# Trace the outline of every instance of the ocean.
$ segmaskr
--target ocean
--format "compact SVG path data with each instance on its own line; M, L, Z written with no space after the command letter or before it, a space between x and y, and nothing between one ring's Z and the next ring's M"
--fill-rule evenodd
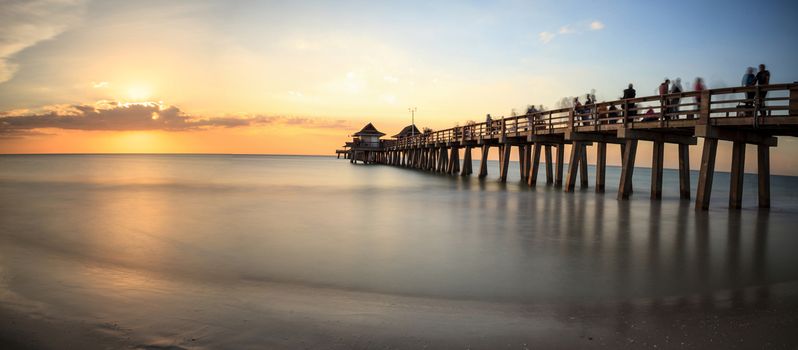
M603 338L607 346L646 334L619 320L636 312L656 335L658 315L677 313L700 324L695 309L755 318L762 309L782 312L778 322L793 322L785 302L793 297L798 275L798 177L772 176L772 210L759 210L756 205L756 175L746 175L742 210L728 210L728 173L716 173L710 211L694 211L694 202L679 199L677 170L665 170L662 201L649 200L649 168L635 169L634 194L629 201L616 200L619 168L608 166L606 194L597 194L592 186L570 193L545 185L542 171L536 189L520 182L517 162L511 163L507 184L498 182L498 162L491 162L488 178L448 176L382 165L356 165L333 157L241 155L0 155L0 307L18 323L0 323L0 339L16 346L48 347L53 338L62 344L111 344L145 348L349 348L492 347L500 342L520 346L530 336L532 343L577 344ZM698 172L693 172L694 197ZM574 337L560 343L558 335Z

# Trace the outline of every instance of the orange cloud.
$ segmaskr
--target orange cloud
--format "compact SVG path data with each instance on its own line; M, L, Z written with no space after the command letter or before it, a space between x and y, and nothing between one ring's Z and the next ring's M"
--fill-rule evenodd
M266 116L242 117L221 117L205 118L186 114L175 106L166 106L160 103L151 102L133 103L124 103L112 101L100 101L92 105L85 104L77 105L55 105L39 108L38 112L25 110L0 113L0 136L11 137L38 135L37 129L54 129L116 131L185 131L214 128L227 128L274 124L315 128L337 128L341 129L351 127L350 123L344 120L328 120L300 117Z

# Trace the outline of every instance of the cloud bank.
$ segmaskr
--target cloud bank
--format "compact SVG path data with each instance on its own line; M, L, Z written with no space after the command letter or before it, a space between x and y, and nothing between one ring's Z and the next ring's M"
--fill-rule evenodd
M12 78L17 69L17 65L10 61L15 54L42 41L50 39L62 33L79 21L84 10L84 1L80 0L5 0L0 2L0 83L6 82Z
M327 120L299 117L268 116L204 118L187 114L175 106L166 106L155 102L132 103L124 103L112 101L101 101L93 105L56 105L43 107L36 111L23 110L0 112L0 136L10 137L40 135L34 130L41 129L93 130L100 131L144 131L149 130L172 131L187 131L214 128L227 128L277 124L315 128L351 128L350 123L344 120Z

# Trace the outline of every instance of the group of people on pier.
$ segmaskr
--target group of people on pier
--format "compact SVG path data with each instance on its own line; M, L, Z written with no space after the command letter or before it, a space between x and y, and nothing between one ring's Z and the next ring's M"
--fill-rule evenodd
M579 97L574 97L572 101L572 107L574 111L575 126L586 126L590 124L591 116L597 111L597 119L607 119L597 123L613 124L622 122L619 108L614 105L596 107L597 103L594 91L585 95L585 103L581 103ZM658 93L661 98L662 119L666 120L679 119L681 97L677 95L684 91L680 77L672 80L665 78L658 88ZM758 72L754 73L754 67L748 67L742 79L742 86L749 87L757 85L761 86L770 84L770 73L764 64L760 64ZM644 122L659 120L660 116L653 108L648 108L637 120L638 112L638 107L635 102L626 102L627 118ZM537 108L531 104L526 111L527 122L529 130L543 125L543 107ZM746 100L743 105L751 108L756 100L759 105L763 105L767 91L754 92L746 92ZM636 99L636 90L631 82L623 92L621 100ZM493 134L499 131L490 114L487 114L485 122L487 134ZM693 84L693 91L700 93L708 88L702 77L696 77ZM701 94L694 96L696 109L700 109L701 103ZM691 118L690 114L685 118ZM763 116L766 111L762 110Z

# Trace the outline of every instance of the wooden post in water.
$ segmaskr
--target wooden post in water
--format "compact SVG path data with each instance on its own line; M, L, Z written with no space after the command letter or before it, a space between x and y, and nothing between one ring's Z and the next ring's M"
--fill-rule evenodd
M502 160L500 172L500 182L506 182L508 170L510 159L510 154L512 146L509 144L504 144L502 152Z
M582 158L581 153L583 150L582 144L579 142L573 142L571 152L568 171L566 178L565 188L564 191L567 192L571 192L574 190L578 169L579 171L579 164Z
M529 177L531 172L532 152L533 145L529 144L524 147L525 148L524 157L524 167L525 169L524 174L522 178L523 181L527 181L528 177Z
M479 178L485 178L488 174L488 170L487 165L488 157L490 146L486 144L482 146L482 148L480 166L480 171L478 175Z
M467 176L471 174L472 162L472 157L471 153L472 153L471 147L465 145L464 149L464 153L463 166L461 170L461 176Z
M769 150L769 146L759 144L761 145L757 145L758 157L758 206L761 208L770 208L770 173Z
M607 144L603 142L598 142L597 147L596 173L595 177L596 185L595 191L598 193L603 193L605 190L606 159Z
M631 193L633 176L637 145L638 141L635 139L627 139L623 148L623 161L619 187L618 198L623 200L628 199Z
M561 187L563 183L563 168L565 148L565 144L561 143L557 145L556 162L556 167L554 185L556 187Z
M452 168L450 172L451 175L456 175L460 170L459 148L458 146L452 146L452 150L451 161L453 163Z
M447 148L441 145L439 153L440 154L439 165L437 171L441 173L445 173L448 162L448 155Z
M651 175L651 199L661 199L662 195L662 187L664 160L664 142L658 141L653 141L653 148L652 162Z
M546 184L552 184L554 181L553 177L553 173L552 154L551 145L545 145L545 150L544 155L545 153L546 171Z
M527 172L527 168L525 156L527 146L522 144L523 145L518 145L519 170L521 180L522 179L526 179L527 175L528 176Z
M446 147L447 154L449 155L447 164L446 164L444 173L448 174L452 174L454 170L454 158L453 160L454 152L454 147L452 147L450 151L448 147Z
M732 151L732 160L730 178L729 208L738 209L742 207L743 182L744 178L744 172L745 154L746 142L734 141Z
M715 165L715 161L717 150L717 144L718 140L713 138L704 138L702 157L696 199L696 209L705 210L709 209L710 198Z
M540 160L541 146L543 146L539 143L535 143L534 145L532 157L531 162L530 174L528 178L528 186L532 187L536 186Z
M690 174L689 151L689 144L679 144L678 147L679 169L680 187L680 198L689 200L691 198L690 191L691 191L690 184Z
M587 188L589 185L588 175L587 170L588 172L587 149L587 144L581 144L580 157L580 161L579 159L580 164L579 168L580 172L580 188Z

